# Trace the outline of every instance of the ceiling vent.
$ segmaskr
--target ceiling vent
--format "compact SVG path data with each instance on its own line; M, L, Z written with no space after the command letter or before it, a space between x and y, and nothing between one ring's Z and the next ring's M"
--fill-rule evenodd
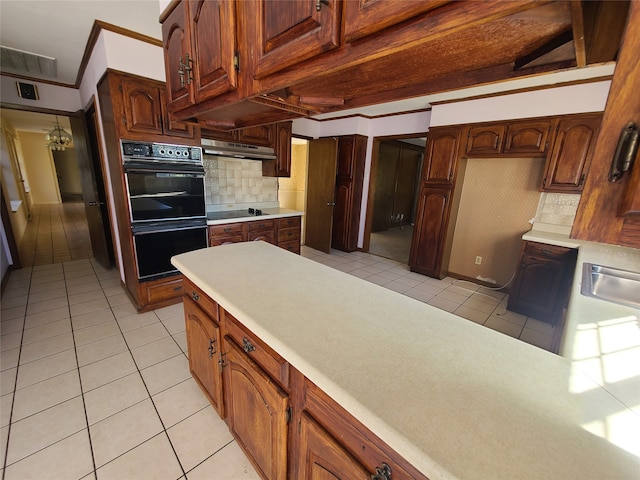
M55 58L50 57L10 48L2 46L0 49L0 64L2 71L6 71L18 74L23 74L29 76L34 76L52 78L57 78L57 62Z

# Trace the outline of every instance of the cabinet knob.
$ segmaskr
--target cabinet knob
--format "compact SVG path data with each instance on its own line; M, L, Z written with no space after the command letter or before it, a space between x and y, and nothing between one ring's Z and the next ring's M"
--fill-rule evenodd
M247 353L249 353L255 351L255 346L245 337L243 337L243 342L242 340L243 346L243 350Z
M192 299L195 301L199 301L200 298L197 292L193 291L192 294Z
M376 467L375 473L371 475L371 480L392 480L392 475L390 466L383 462L381 467Z

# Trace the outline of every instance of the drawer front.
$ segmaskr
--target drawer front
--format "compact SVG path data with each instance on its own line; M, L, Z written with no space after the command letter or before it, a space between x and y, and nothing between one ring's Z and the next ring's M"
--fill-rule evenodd
M248 241L256 241L261 240L275 245L275 230L257 230L248 232L248 238L247 236Z
M290 241L295 240L300 240L300 228L280 228L278 231L278 243Z
M209 235L212 236L225 235L242 234L243 230L243 223L235 223L233 224L229 224L213 225L209 226Z
M209 241L209 246L212 247L230 243L236 243L244 241L244 236L241 234L235 234L237 235L213 236L215 235L210 236Z
M278 227L281 228L290 228L294 227L299 229L301 225L301 218L300 216L296 216L294 217L289 217L278 219Z
M553 257L562 257L573 249L566 247L544 244L539 243L535 242L530 242L525 242L524 252L527 254L542 256Z
M184 288L183 285L183 278L180 276L167 281L163 281L158 283L150 283L145 286L146 290L146 295L148 304L182 296Z
M258 364L275 380L284 388L288 390L289 382L289 371L288 364L284 359L245 328L231 315L225 311L225 319L224 326L225 334L230 336L239 347L243 349L248 356Z
M300 243L299 239L295 240L283 242L278 242L279 247L294 253L299 254L300 254Z
M253 221L247 222L248 231L250 232L252 231L269 230L275 228L275 224L274 220L262 220L258 221Z
M190 298L195 303L208 315L215 320L218 321L219 317L217 303L213 300L187 279L184 279L184 295Z

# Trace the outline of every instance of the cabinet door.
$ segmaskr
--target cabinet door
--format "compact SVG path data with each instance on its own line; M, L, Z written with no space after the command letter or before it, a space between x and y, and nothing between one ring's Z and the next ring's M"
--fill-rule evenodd
M168 104L172 112L193 104L193 98L191 84L191 72L185 72L183 65L187 63L187 55L192 58L190 43L190 35L188 23L188 1L184 0L174 8L162 24L163 45Z
M353 247L350 243L349 238L349 233L350 217L353 212L353 207L351 197L351 182L338 180L335 191L335 204L333 212L333 218L332 239L331 244L332 248L348 251Z
M276 147L275 147L277 159L275 161L275 176L280 177L291 177L291 146L292 126L292 122L281 122L276 125L275 141Z
M534 122L520 122L507 125L506 137L504 149L504 154L528 154L541 155L546 151L548 138L551 125L550 121L538 121Z
M185 315L189 365L191 373L220 416L224 418L224 407L222 393L222 378L218 363L220 356L219 350L220 346L220 332L217 323L206 314L195 302L190 296L184 295L183 300Z
M435 128L429 133L425 156L426 154L425 162L421 176L422 180L428 183L452 184L458 159L458 155L461 133L461 128Z
M361 1L344 1L344 36L346 41L350 42L379 31L433 9L447 2L447 0L414 0L399 2L390 2L382 0L365 0Z
M564 262L553 258L525 255L522 260L517 272L509 298L508 309L550 323L554 323L558 296L564 271Z
M371 476L366 470L338 441L319 425L306 411L302 413L299 429L300 433L299 480L371 480Z
M162 109L164 121L164 126L163 131L165 135L185 138L194 139L196 135L196 129L194 126L174 119L172 114L169 112L166 97L167 99L165 88L160 88L160 96L162 105Z
M330 0L325 3L312 0L293 0L285 2L262 1L258 2L242 2L248 9L246 13L248 26L247 31L249 47L255 56L254 77L258 79L305 61L338 47L339 43L341 12L341 2ZM321 5L319 10L315 4Z
M465 150L467 155L492 155L501 153L506 129L505 125L496 125L492 126L483 126L473 127L469 129L467 141L467 145Z
M199 0L189 2L189 14L192 46L191 53L194 59L193 70L193 86L195 102L199 103L227 92L234 90L238 87L238 72L235 65L235 55L237 50L236 19L235 0L213 0L209 1Z
M158 135L163 135L162 105L162 101L159 88L153 83L148 83L139 79L122 77L121 81L121 85L125 118L125 123L127 131L136 133Z
M240 142L252 144L254 145L273 146L274 140L274 125L260 125L262 126L247 127L237 131L237 140Z
M223 370L225 378L225 395L227 419L230 430L263 478L271 480L285 480L287 472L288 414L289 399L287 394L254 362L242 350L230 337L225 336L224 342L225 354L225 365Z
M412 271L439 278L441 274L445 242L450 210L451 189L432 187L423 184L418 199L417 214L411 248L409 264Z
M555 140L545 170L543 185L543 190L553 192L581 193L592 157L601 118L601 116L565 119L560 121L558 126Z

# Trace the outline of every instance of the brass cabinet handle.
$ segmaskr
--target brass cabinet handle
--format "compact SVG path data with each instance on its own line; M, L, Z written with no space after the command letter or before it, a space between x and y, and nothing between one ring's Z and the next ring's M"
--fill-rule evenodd
M255 351L255 346L245 337L243 337L243 342L242 340L243 346L243 350L247 353L249 353Z

